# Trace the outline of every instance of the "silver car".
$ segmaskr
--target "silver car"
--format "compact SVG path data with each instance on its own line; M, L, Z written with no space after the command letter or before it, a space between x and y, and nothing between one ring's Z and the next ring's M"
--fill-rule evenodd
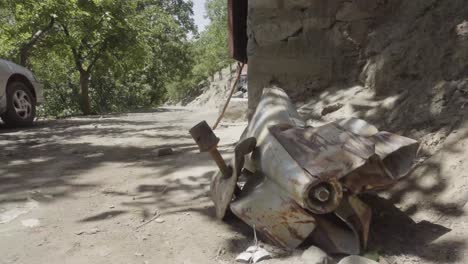
M44 102L42 85L38 82L32 72L24 67L8 61L0 59L0 116L7 126L12 127L28 126L32 124L36 115L36 106Z

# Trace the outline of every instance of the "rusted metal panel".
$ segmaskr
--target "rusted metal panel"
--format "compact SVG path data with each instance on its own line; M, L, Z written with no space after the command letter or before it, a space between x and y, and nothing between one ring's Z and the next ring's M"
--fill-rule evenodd
M259 104L235 151L234 159L231 163L232 176L225 178L219 172L212 180L212 196L219 218L223 217L229 203L234 214L253 227L272 243L283 247L294 248L309 239L330 253L360 254L367 245L371 215L371 209L355 195L367 191L388 188L410 171L418 146L417 141L386 132L380 132L373 126L362 120L354 118L340 120L315 128L306 127L285 92L280 89L265 89ZM240 189L236 184L241 172L248 182ZM237 187L236 195L232 195Z
M344 254L357 255L363 252L367 245L367 242L371 217L371 210L368 206L355 196L348 196L343 198L342 202L333 214L315 216L317 223L317 228L311 236L310 239L312 243L316 244L329 253Z
M342 254L359 255L362 250L360 244L359 237L345 224L334 214L329 214L325 215L316 215L315 217L317 221L317 227L309 238L311 243L318 246L329 254Z
M345 223L346 223L360 242L361 251L367 247L367 244L369 232L371 217L372 213L370 208L356 196L352 195L347 195L339 206L334 213Z
M234 59L238 61L243 63L247 63L247 40L248 42L247 33L247 24L248 0L228 0L228 20L229 38L229 42L230 56Z
M242 191L240 197L235 200L231 205L232 212L248 224L255 227L257 231L272 243L278 246L289 248L295 248L301 244L312 232L316 228L315 218L294 201L287 192L286 192L275 183L268 179L263 180L261 176L257 174L247 182Z
M283 131L276 126L270 128L271 133L276 137L282 146L297 162L300 166L314 177L320 179L320 181L325 181L331 178L335 178L340 179L351 171L364 165L369 158L375 154L373 142L367 139L346 131L335 124L332 123L316 128L290 128Z
M387 132L383 131L374 135L370 138L375 144L376 148L376 152L383 161L384 165L389 171L392 178L396 180L406 175L411 169L419 147L418 141Z

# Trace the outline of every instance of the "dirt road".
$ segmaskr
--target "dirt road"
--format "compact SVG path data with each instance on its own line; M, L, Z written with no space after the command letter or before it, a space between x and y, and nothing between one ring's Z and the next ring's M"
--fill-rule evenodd
M208 110L181 108L162 108L148 112L48 121L40 121L35 128L19 130L0 129L0 264L13 263L35 264L92 263L142 263L183 263L187 264L234 263L235 256L252 244L253 230L233 218L226 224L215 220L213 206L209 198L210 178L217 167L206 153L200 155L187 130L203 119L212 124L216 117L215 108ZM380 253L392 263L466 263L468 225L466 221L466 158L464 147L468 142L468 131L460 130L446 139L446 146L419 167L424 173L411 175L395 188L396 195L390 196L390 200L373 197L365 200L374 210L368 251ZM246 123L223 124L215 131L221 139L220 150L227 160ZM287 263L302 263L298 252L291 257L261 262L266 264ZM158 157L157 150L164 147L174 148L173 155ZM458 149L453 150L454 141Z
M76 118L53 121L42 121L32 129L11 131L0 127L0 263L211 263L229 263L239 251L250 243L244 234L239 233L243 228L220 223L214 219L214 212L208 196L210 178L216 166L206 154L199 154L188 132L189 127L204 119L212 123L216 117L215 112L193 111L181 108L163 108L150 112L116 115L93 118ZM220 150L227 158L245 124L237 124L218 128L216 132L221 139ZM157 157L155 150L162 147L173 147L174 155ZM152 219L156 213L161 215L157 220L141 225Z

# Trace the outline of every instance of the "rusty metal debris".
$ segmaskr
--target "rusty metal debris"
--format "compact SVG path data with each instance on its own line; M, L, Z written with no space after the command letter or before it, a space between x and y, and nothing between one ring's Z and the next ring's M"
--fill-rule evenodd
M359 254L367 245L372 210L355 195L365 192L389 188L410 171L418 146L417 141L387 132L380 132L373 126L362 120L354 118L340 120L317 127L306 127L285 92L279 88L265 89L257 109L236 148L234 158L230 165L226 165L216 148L219 140L207 124L203 122L194 127L190 132L202 151L209 151L221 170L212 178L211 191L218 218L223 219L228 208L239 218L257 230L266 239L276 245L288 248L295 248L308 239L330 253Z

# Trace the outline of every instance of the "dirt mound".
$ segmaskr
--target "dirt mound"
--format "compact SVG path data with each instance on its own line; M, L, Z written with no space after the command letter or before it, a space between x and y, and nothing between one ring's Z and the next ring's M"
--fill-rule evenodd
M213 76L213 79L207 80L207 85L201 89L200 94L196 97L189 100L186 104L189 107L219 107L226 99L228 95L235 77L235 67L232 66L233 70L226 68L221 71L221 74L218 73Z

